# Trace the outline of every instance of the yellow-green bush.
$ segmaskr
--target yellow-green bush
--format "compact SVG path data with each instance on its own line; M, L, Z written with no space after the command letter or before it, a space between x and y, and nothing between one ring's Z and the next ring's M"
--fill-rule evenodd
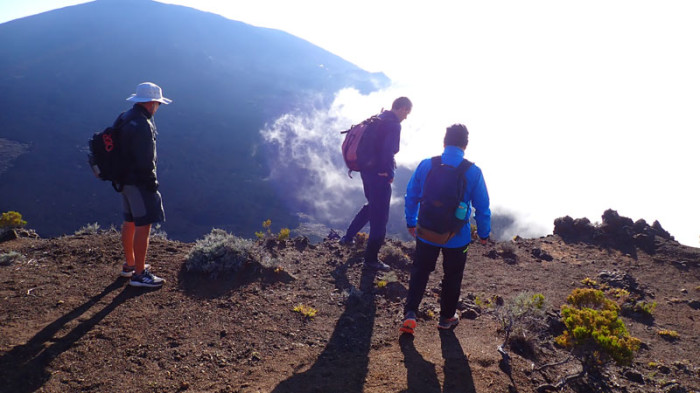
M631 337L623 322L618 316L619 306L613 301L607 298L602 291L588 288L576 288L567 298L567 304L563 305L561 309L562 318L567 330L561 335L555 338L556 343L564 347L573 348L586 363L599 364L611 358L618 364L629 364L641 343L639 339Z
M0 228L17 228L25 226L28 223L22 219L22 215L18 212L14 211L10 211L3 213L0 217Z

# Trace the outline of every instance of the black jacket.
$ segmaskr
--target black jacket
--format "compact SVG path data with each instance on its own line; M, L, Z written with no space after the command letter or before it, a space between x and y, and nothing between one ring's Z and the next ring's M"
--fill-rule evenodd
M157 129L152 115L144 108L136 103L131 109L121 114L115 122L115 126L120 122L124 123L121 127L121 140L124 147L125 154L130 164L130 169L124 184L141 186L153 191L157 190L158 185L156 169L157 158L156 147L156 141Z

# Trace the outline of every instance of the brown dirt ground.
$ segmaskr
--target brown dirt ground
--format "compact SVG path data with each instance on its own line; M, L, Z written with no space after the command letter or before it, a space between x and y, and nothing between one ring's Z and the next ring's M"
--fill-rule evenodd
M414 340L398 334L413 245L391 240L383 248L384 259L394 268L394 275L361 274L361 247L342 248L333 241L308 246L299 238L275 244L273 251L284 272L266 271L213 280L185 273L183 263L193 244L153 239L148 257L155 273L168 280L159 291L133 288L116 275L123 259L117 233L45 239L24 238L0 243L0 253L17 250L26 260L0 267L0 391L5 392L380 392L530 392L578 369L575 362L534 372L532 367L566 358L568 352L553 345L553 334L546 335L527 358L511 351L512 361L507 365L496 349L504 337L496 320L486 307L462 321L454 331L439 333L427 310L437 313L441 267L432 275L423 304L423 311ZM651 319L623 317L631 333L644 343L630 367L607 366L602 374L564 388L564 392L691 392L700 390L700 314L698 310L700 250L661 240L654 255L639 252L635 257L590 245L565 243L557 236L515 241L515 258L504 256L503 244L471 245L462 290L463 299L487 299L497 295L507 302L523 291L544 293L555 315L568 294L586 278L596 279L601 271L615 271L632 275L649 299L658 303ZM306 319L292 310L298 304L315 307L319 314ZM663 328L679 332L679 340L667 341L656 333ZM551 262L533 257L534 248L553 256ZM375 284L383 277L389 284L381 289Z

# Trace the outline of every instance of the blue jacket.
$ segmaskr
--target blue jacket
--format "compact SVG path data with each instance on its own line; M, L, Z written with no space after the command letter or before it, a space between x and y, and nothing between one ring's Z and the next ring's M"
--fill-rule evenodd
M475 208L475 219L477 226L477 233L480 238L489 238L491 228L490 217L489 198L488 193L481 169L473 164L465 173L467 184L463 199L467 206L467 217L471 217L471 207ZM419 207L419 202L422 197L423 191L422 187L432 166L430 158L424 160L418 165L409 182L405 196L405 215L408 228L416 227ZM458 234L443 245L433 243L423 239L420 240L432 245L448 248L458 248L466 246L471 240L470 225L467 223ZM464 151L454 146L446 146L441 158L444 164L457 167L464 158Z
M376 173L387 173L390 179L394 179L395 162L394 155L399 152L400 144L400 138L401 126L397 116L392 111L384 111L378 116L382 120L377 131L385 137L379 140L382 142L379 148L379 160L376 169Z

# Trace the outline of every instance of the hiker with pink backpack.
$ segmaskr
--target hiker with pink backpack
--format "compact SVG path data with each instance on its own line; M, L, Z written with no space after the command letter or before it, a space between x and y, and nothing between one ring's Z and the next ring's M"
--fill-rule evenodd
M347 135L343 144L343 155L350 171L359 171L362 179L364 192L367 202L354 217L345 234L338 242L343 245L352 244L357 233L369 222L370 230L364 257L364 268L368 270L390 270L390 267L378 259L378 254L385 238L392 190L391 185L394 177L395 163L394 156L399 150L401 122L406 119L412 108L412 102L406 97L400 97L393 101L391 110L385 111L346 131Z

